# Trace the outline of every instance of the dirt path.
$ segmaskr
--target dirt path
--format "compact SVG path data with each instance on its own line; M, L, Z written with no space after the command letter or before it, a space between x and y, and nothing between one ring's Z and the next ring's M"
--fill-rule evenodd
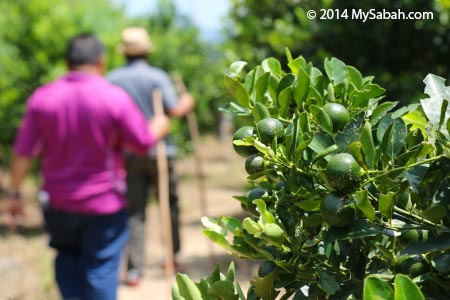
M181 229L182 241L182 250L177 259L187 267L186 273L191 279L196 280L205 277L213 271L217 263L220 263L224 272L232 258L223 249L218 247L203 235L201 231L203 227L200 222L203 212L212 217L223 215L235 215L240 213L241 209L238 202L233 200L232 196L241 194L245 183L245 176L242 172L243 160L236 156L231 147L231 143L221 143L211 140L206 140L202 145L200 154L203 162L206 184L206 208L201 206L199 191L195 177L195 164L193 159L178 161L177 170L181 177L179 189L182 214L182 225ZM148 264L145 277L138 287L129 287L122 285L119 290L119 300L131 300L154 299L162 300L170 299L170 286L175 282L174 278L167 280L164 271L160 266L161 260L164 256L164 247L158 206L152 203L148 212L148 221L147 254ZM251 271L249 265L245 262L234 259L236 265L238 278L242 279L242 285L246 286Z
M22 289L15 294L20 295L16 300L59 300L58 294L54 285L52 270L52 262L54 254L47 246L47 236L42 232L40 212L34 197L36 192L31 181L27 194L26 218L24 222L25 226L19 230L19 234L12 234L7 232L0 222L0 258L5 257L18 262L23 266L23 284L18 284L15 288ZM182 225L181 229L182 241L182 249L177 259L188 267L186 273L192 279L196 281L208 275L214 270L216 263L220 263L224 272L232 258L223 249L216 246L203 235L200 220L205 211L201 206L199 190L197 185L195 164L193 155L178 161L176 167L180 176L179 192L180 196ZM233 152L231 141L221 142L213 138L202 138L201 143L198 147L204 170L206 203L206 214L211 217L223 215L239 215L242 211L239 204L232 196L241 194L246 183L246 176L243 166L245 160ZM164 270L160 268L160 263L164 256L164 247L158 206L152 203L148 209L147 264L145 277L139 286L131 288L124 285L119 286L119 300L142 300L146 299L159 300L171 299L170 294L170 288L174 281L174 277L170 282L166 280ZM236 263L237 275L245 291L254 268L249 262L233 259ZM0 300L12 299L5 293L0 290Z

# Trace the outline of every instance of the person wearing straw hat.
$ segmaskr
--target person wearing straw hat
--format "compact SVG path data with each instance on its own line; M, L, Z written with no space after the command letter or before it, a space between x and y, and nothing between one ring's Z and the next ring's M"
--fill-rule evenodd
M154 50L152 42L146 29L141 27L128 27L121 34L122 43L118 46L118 50L126 57L126 64L108 73L107 78L110 82L124 89L138 105L148 120L155 114L154 109L152 92L157 88L161 93L165 113L171 117L180 118L192 111L195 105L195 101L190 93L184 91L178 96L168 72L149 64L148 59L150 53ZM127 159L127 196L131 223L131 232L125 257L127 274L126 283L131 286L137 285L142 276L145 263L146 210L149 193L149 189L157 185L158 171L155 151L151 151L147 157L138 157L130 154ZM177 153L176 146L166 137L166 154L168 159L169 179L169 198L172 234L172 243L174 254L180 252L180 235L179 212L177 188L177 178L174 168L174 159ZM181 271L181 265L175 262L174 270Z
M148 121L127 93L105 80L102 76L104 69L104 46L94 34L80 34L70 39L67 47L66 60L69 70L65 75L37 89L27 101L26 111L14 144L14 154L11 166L11 179L8 203L9 224L14 227L17 215L21 214L23 208L19 189L31 168L34 159L40 156L43 181L42 189L38 197L42 204L46 230L49 234L49 245L57 251L54 265L56 281L63 299L94 300L117 300L117 292L121 254L128 237L128 216L126 212L125 188L124 149L144 156L154 144L169 132L169 118L158 116Z

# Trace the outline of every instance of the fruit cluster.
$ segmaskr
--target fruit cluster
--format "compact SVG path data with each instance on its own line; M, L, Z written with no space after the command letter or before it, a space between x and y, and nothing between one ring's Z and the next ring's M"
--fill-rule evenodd
M449 277L450 269L443 266L450 256L446 230L450 224L450 128L448 100L437 91L448 91L441 79L431 75L425 80L431 100L396 109L397 102L383 100L385 90L373 82L374 78L370 76L365 77L356 69L335 58L325 59L323 72L301 57L294 59L287 51L289 73L283 70L278 60L269 57L245 75L245 62L234 62L223 81L235 100L221 109L245 121L233 134L233 146L236 152L245 158L245 167L251 187L245 194L235 197L249 215L242 220L230 217L203 220L206 235L234 255L245 258L264 260L257 279L253 280L248 295L248 299L264 299L268 295L277 295L281 286L286 294L283 300L294 294L294 299L362 299L362 281L372 274L383 274L384 278L404 280L403 273L413 277L421 277L432 286ZM305 285L309 286L308 296L299 290ZM229 241L229 232L234 236ZM440 106L436 115L436 105Z

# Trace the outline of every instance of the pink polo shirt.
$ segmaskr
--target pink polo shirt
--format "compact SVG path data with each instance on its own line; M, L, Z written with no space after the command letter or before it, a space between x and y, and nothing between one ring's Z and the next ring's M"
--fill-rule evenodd
M43 190L49 193L51 206L60 210L85 213L104 214L117 212L125 206L124 194L125 190L125 175L123 153L125 149L144 156L155 143L155 137L149 132L147 121L131 98L121 89L108 83L103 77L94 74L79 72L69 72L64 76L37 89L29 99L25 115L15 141L14 149L17 154L29 157L41 156L42 160Z

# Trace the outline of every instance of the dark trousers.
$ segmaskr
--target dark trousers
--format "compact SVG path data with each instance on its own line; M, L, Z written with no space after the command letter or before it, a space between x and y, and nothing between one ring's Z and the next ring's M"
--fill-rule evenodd
M50 246L58 251L55 261L55 278L63 299L84 300L116 300L119 281L119 269L122 250L128 238L128 216L124 210L114 214L106 215L88 215L57 211L48 208L44 211L45 225L50 237Z
M127 191L128 209L130 217L130 237L126 248L127 256L127 269L137 269L141 274L145 265L146 223L146 209L150 193L150 191L158 192L158 178L157 161L153 158L131 156L127 161ZM177 177L174 168L174 160L169 158L168 162L169 174L169 200L171 217L172 239L174 254L180 251L180 228L178 199L177 188Z

